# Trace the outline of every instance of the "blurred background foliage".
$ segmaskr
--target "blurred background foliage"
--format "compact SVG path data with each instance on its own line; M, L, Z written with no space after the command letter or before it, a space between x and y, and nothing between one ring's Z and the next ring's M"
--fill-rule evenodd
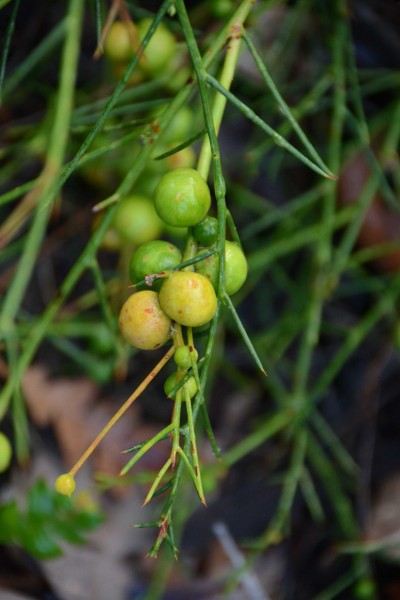
M233 302L268 376L263 377L249 353L228 310L223 312L207 382L207 406L224 462L219 465L205 440L200 449L208 507L196 509L188 484L177 501L180 560L176 566L167 547L154 566L143 566L150 539L144 535L141 550L123 556L130 570L127 586L131 598L319 598L398 598L400 584L398 561L400 440L398 306L400 290L399 146L400 124L400 7L396 1L259 0L246 20L246 34L231 90L238 102L228 101L219 136L222 167L227 186L227 202L248 259L249 277ZM105 2L44 4L0 1L1 60L0 153L0 264L1 316L0 374L3 387L0 398L1 428L12 441L14 452L11 468L2 475L3 502L0 508L0 539L5 557L15 545L41 559L59 552L57 538L82 543L82 534L102 521L97 505L82 513L73 503L56 497L37 475L36 457L50 454L53 466L43 474L50 483L54 472L73 463L105 420L153 366L155 358L125 347L116 330L116 317L128 291L127 265L135 244L121 244L109 229L102 245L95 235L101 225L92 208L114 195L139 163L142 168L129 192L150 197L161 173L177 164L177 154L156 161L172 147L187 144L182 160L195 161L204 132L201 101L195 90L160 136L153 154L141 160L158 119L192 78L192 68L177 17L164 16L164 21L177 38L176 64L152 77L142 72L127 83L124 68L102 55L93 58L110 6ZM171 407L158 381L139 401L127 422L92 462L99 487L85 481L107 517L127 496L116 475L121 467L120 451L149 436L169 422ZM240 3L227 0L186 3L199 48L205 56ZM257 65L259 58L317 153L337 179L323 178L283 147L279 135L308 155ZM122 483L134 485L136 505L165 456L162 445ZM125 3L133 22L155 15L160 3ZM207 71L217 79L223 56L222 50ZM161 235L182 247L185 240L169 229ZM249 117L250 111L276 132L271 136ZM72 12L78 19L69 37L65 35ZM25 498L25 509L9 497L15 494ZM21 482L25 478L34 479L29 493ZM113 96L122 79L126 86L119 97ZM206 339L205 332L198 337L200 348Z

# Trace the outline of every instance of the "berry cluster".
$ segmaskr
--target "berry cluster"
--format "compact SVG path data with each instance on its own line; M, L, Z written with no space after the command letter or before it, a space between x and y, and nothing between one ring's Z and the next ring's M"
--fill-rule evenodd
M165 343L170 336L173 323L188 327L199 327L208 323L214 316L217 309L217 299L216 292L218 285L219 259L216 252L204 259L194 263L194 267L179 270L182 257L180 250L168 241L154 240L140 245L134 253L130 261L129 272L132 283L140 289L128 298L121 310L119 324L123 336L132 345L141 349L156 349ZM217 238L217 219L207 215L211 204L211 195L207 183L194 168L178 168L163 175L154 192L154 205L157 215L166 223L175 227L193 227L193 236L199 246L198 254L199 258L207 250L215 249ZM225 246L225 290L230 295L239 290L247 277L247 261L241 249L235 242L226 241ZM149 285L153 287L151 291L145 288Z

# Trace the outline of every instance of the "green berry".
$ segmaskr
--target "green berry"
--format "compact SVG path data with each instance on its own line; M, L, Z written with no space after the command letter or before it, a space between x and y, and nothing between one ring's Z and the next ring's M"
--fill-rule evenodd
M147 275L155 274L170 270L180 264L182 260L182 255L179 249L169 242L161 240L154 240L141 245L137 249L134 253L130 261L129 268L130 281L134 284L144 280ZM160 289L163 281L160 279L155 279L152 287L156 290Z
M116 63L129 61L133 56L136 51L138 44L138 36L133 23L126 21L115 21L110 28L109 32L104 44L104 54L109 60Z
M174 360L177 366L181 368L186 370L190 368L192 364L191 359L191 354L190 349L188 345L183 345L176 348L174 355ZM198 356L197 350L193 348L193 354L195 362L197 362Z
M227 241L225 244L225 289L228 295L232 295L240 289L244 283L247 277L248 267L246 258L240 246L233 242Z
M11 461L12 453L12 448L9 440L6 435L0 432L0 474L6 471L10 465Z
M160 291L159 299L162 310L174 321L182 325L190 327L197 327L205 324L213 318L217 309L217 300L213 286L205 277L198 273L183 271L177 271L168 277L163 284Z
M163 224L155 212L154 207L150 199L144 196L137 195L133 195L125 198L119 202L113 217L112 227L117 234L121 242L121 246L125 244L139 245L159 237L163 228Z
M163 23L160 23L145 49L140 61L140 67L147 75L156 76L166 69L171 64L176 52L176 41L175 37ZM138 33L140 40L143 40L152 22L152 19L144 19L137 24Z
M178 382L177 373L175 372L170 375L166 380L164 384L164 390L167 396L169 396L173 389L177 386ZM188 389L190 398L192 398L196 395L197 391L197 385L194 377L192 376L188 378L188 379L182 387L181 389L185 392L186 389Z
M226 241L225 246L225 289L228 295L232 295L240 289L246 280L248 270L246 257L240 247L235 243L230 241ZM219 258L217 253L195 264L195 269L211 282L215 289L217 289L218 283L218 272ZM204 251L199 251L197 255L201 255Z
M74 493L76 486L75 480L73 476L69 473L58 476L56 480L54 486L56 491L61 494L66 496L70 496Z
M376 598L377 594L377 590L375 582L370 577L366 577L357 581L353 589L354 597L360 600L372 600Z
M196 272L201 274L210 281L214 288L217 289L218 285L218 272L219 258L216 253L198 262L194 265ZM198 251L197 256L204 254L204 249Z
M187 138L193 135L193 123L194 117L191 109L184 105L174 116L162 136L163 143L167 145L176 145L183 142Z
M152 350L160 347L167 342L171 334L171 320L162 310L159 303L159 298L156 292L149 290L144 290L131 295L126 301L121 309L119 319L119 326L122 334L128 343L137 348L145 350Z
M218 222L216 218L211 216L207 216L204 220L199 223L194 227L193 232L194 238L198 241L200 245L205 246L210 246L217 242L218 228Z
M216 17L221 19L225 18L234 10L234 6L230 0L214 0L211 4L212 11Z
M178 168L167 173L162 177L155 190L154 195L154 203L156 211L160 218L166 223L173 226L186 227L195 225L204 219L210 207L211 201L211 197L209 188L206 182L196 170L191 168Z

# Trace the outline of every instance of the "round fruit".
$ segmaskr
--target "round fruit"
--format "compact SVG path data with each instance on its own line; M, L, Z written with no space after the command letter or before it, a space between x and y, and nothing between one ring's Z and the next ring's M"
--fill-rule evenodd
M177 373L175 372L168 376L164 384L164 390L167 396L169 396L172 390L177 386L178 382ZM189 395L191 399L196 395L197 391L197 385L194 377L192 376L188 378L188 379L182 387L181 389L185 392L185 386L189 391Z
M138 35L134 26L130 21L115 21L110 28L109 32L104 44L104 54L111 62L125 62L130 60L135 53L138 43Z
M217 253L216 253L194 264L196 272L200 273L210 281L214 288L217 289L218 285L218 278L219 258ZM197 256L204 254L204 249L202 249L197 252Z
M214 0L214 1L211 5L211 9L214 14L217 18L223 18L230 14L233 11L234 7L232 4L231 0Z
M240 289L246 280L248 270L246 258L240 246L233 242L227 241L225 244L225 289L228 295L232 295Z
M183 271L177 271L168 277L162 285L159 297L161 308L171 319L182 325L192 327L197 327L206 323L212 319L217 309L217 300L213 286L205 277L198 273Z
M58 477L57 478L54 485L56 491L61 494L67 496L71 496L75 490L76 486L75 480L73 476L69 473L63 474Z
M183 106L174 116L170 122L167 129L166 129L161 138L163 142L168 145L176 145L192 135L193 135L193 124L194 116L191 109L187 106Z
M211 216L207 216L204 220L199 223L194 227L193 232L194 238L203 246L209 246L213 244L217 241L218 227L218 222L216 218Z
M184 168L190 168L194 166L196 161L196 155L193 149L188 146L177 152L165 158L165 161L169 169Z
M8 438L4 434L0 432L0 474L7 470L10 465L12 454L12 448Z
M137 195L133 195L127 197L120 201L116 209L113 219L112 227L116 232L122 243L129 243L133 245L139 245L151 240L156 239L161 233L163 225L156 213L153 205L150 199L144 196Z
M229 241L225 241L225 290L228 295L232 295L240 289L246 280L248 270L246 257L240 247L236 243ZM216 290L218 286L218 269L219 259L218 254L215 254L195 264L196 272L200 273L211 282ZM199 251L199 255L204 251Z
M188 369L192 366L190 349L188 345L183 345L176 348L174 355L174 360L177 366L183 369ZM193 351L195 362L197 362L198 356L197 350L195 348Z
M131 295L126 301L122 307L119 318L119 326L122 334L128 343L137 348L146 350L150 350L158 348L164 344L169 338L171 334L171 320L162 310L159 303L159 298L156 292L149 290L144 290Z
M170 270L180 264L182 260L182 255L179 249L169 242L161 240L154 240L141 245L137 249L134 253L130 261L129 268L130 281L134 284L144 280L147 275L155 274ZM158 291L161 287L163 279L155 279L152 287Z
M191 168L178 168L167 173L162 177L155 190L154 195L154 202L157 213L164 222L170 225L182 227L187 227L195 225L204 219L210 207L211 201L210 191L206 182L196 170Z
M149 75L156 75L163 71L170 64L174 57L176 50L176 40L174 36L164 24L160 23L145 49L140 61L140 66L143 71ZM138 33L140 40L143 40L152 22L152 19L144 19L137 24Z

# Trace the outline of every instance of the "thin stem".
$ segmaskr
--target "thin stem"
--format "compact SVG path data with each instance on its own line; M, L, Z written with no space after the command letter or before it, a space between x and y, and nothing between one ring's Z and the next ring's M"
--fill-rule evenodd
M177 391L175 398L173 414L172 421L173 426L172 431L172 448L171 453L172 467L175 468L176 459L176 455L180 446L180 420L181 416L182 394L182 388Z
M264 375L267 375L265 370L260 359L246 330L242 323L238 314L229 296L225 292L224 297L224 302L228 307L235 322L241 336L250 354L258 367Z
M136 389L109 421L70 470L71 475L75 475L89 457L111 429L125 413L133 403L144 391L173 355L174 351L174 347L171 347L168 351Z
M103 276L98 262L95 258L92 263L91 268L101 308L106 322L110 330L110 331L114 332L116 328L116 322L109 304L107 299L106 288L104 282Z
M3 96L6 97L20 85L24 78L32 72L40 62L44 61L55 50L62 40L65 34L66 24L65 19L62 19L53 29L35 48L7 79L4 83L4 89ZM14 4L18 4L19 1Z
M196 490L202 503L206 506L204 495L201 487L199 487L199 480L191 463L185 451L179 446L177 449L177 451L181 458L185 467L186 467L193 482Z
M224 63L219 79L220 83L229 90L233 80L240 51L241 45L242 24L239 22L232 26ZM212 159L211 150L211 146L208 139L204 139L198 162L197 169L202 176L207 179ZM212 117L215 129L216 135L218 135L227 101L224 96L217 94L213 104L212 113Z
M260 544L266 547L275 542L279 538L282 533L284 528L288 526L288 519L294 500L297 489L302 476L305 457L307 448L308 436L307 430L304 428L297 432L293 445L290 465L285 475L282 493L276 513L266 532L262 537Z
M7 60L11 42L12 36L15 28L15 24L17 16L20 3L20 0L14 0L14 4L13 9L11 13L9 23L6 32L0 65L0 106L2 103L2 98L3 84L5 75Z
M189 437L190 441L191 453L193 464L195 476L197 483L196 487L201 501L206 506L206 501L205 499L202 485L200 468L197 449L196 437L193 417L191 400L189 392L187 385L186 384L184 394L185 392L185 398L189 431Z
M160 470L155 479L143 503L144 507L152 498L160 482L168 470L172 463L172 459L168 457L168 459Z
M239 442L236 446L225 452L223 457L224 463L229 467L233 465L245 456L264 443L269 439L275 435L281 430L285 429L293 420L294 414L292 409L287 409L279 412L267 419L264 424L260 424L255 431Z
M220 82L208 73L206 77L207 82L215 89L223 95L245 115L251 121L270 136L276 145L286 150L306 165L312 170L324 177L330 179L335 179L335 176L328 174L298 150L277 132L272 128L251 109L247 105L242 102L232 93L219 83Z
M187 329L188 341L190 351L193 375L194 375L197 387L197 394L200 394L202 401L200 407L203 424L214 454L218 460L222 460L221 450L218 446L212 427L206 405L204 401L204 397L201 385L197 362L196 361L194 352L195 348L193 336L193 331L190 327Z
M316 441L311 433L308 434L308 442L307 453L309 461L314 468L326 490L336 517L342 535L347 539L356 539L358 535L358 529L350 501L344 493L336 471L326 456L322 448Z
M136 447L130 449L127 451L133 451L137 448L136 454L132 457L129 461L121 470L119 474L120 476L124 476L142 457L148 451L157 443L162 440L166 438L173 428L172 423L161 430L151 438L145 442Z
M286 103L281 95L268 71L266 66L257 50L255 45L246 30L244 30L242 36L252 56L263 79L277 103L279 108L288 120L299 138L315 162L329 175L334 177L334 175L325 164L307 137L294 117L289 107ZM222 81L220 82L224 85Z

